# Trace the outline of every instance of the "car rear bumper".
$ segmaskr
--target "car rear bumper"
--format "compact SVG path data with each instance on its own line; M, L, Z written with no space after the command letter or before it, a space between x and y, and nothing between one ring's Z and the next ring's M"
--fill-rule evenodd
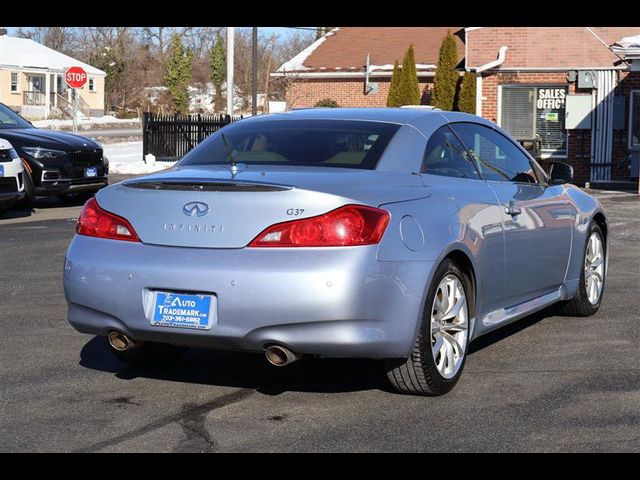
M102 335L116 329L139 341L154 341L241 351L261 351L270 344L281 344L299 353L339 357L387 358L408 356L414 341L418 321L421 316L424 291L434 266L427 262L380 262L376 260L377 246L313 249L209 249L166 247L119 241L98 239L76 235L70 246L65 263L64 288L69 307L68 320L79 332ZM207 331L151 326L148 306L154 290L201 292L215 294L217 298L217 323Z

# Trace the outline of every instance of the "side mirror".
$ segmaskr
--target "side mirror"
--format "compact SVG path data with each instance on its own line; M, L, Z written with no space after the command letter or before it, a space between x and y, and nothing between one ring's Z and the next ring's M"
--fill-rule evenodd
M562 162L552 162L549 171L550 183L555 185L569 183L573 180L573 168L572 166Z

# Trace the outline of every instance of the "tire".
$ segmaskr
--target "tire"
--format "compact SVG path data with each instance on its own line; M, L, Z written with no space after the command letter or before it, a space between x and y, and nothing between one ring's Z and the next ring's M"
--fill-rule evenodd
M606 243L605 238L600 227L597 223L592 222L587 237L584 248L579 288L575 296L570 300L564 303L559 306L559 313L568 316L590 316L596 313L599 309L602 301L606 279ZM599 236L602 248L601 252L602 262L601 284L596 302L592 304L587 287L587 282L586 275L587 271L586 264L590 241L593 235Z
M147 342L127 350L118 350L114 348L109 344L109 348L111 352L117 359L131 367L161 367L170 365L176 362L183 356L187 349L184 347L161 343Z
M35 199L33 180L31 175L25 167L24 172L24 181L25 195L20 201L16 203L16 206L20 208L27 208L32 206Z
M456 384L463 370L471 331L469 319L473 318L474 304L474 298L472 285L469 275L464 272L450 259L445 259L437 268L427 295L423 316L417 338L409 358L403 359L388 359L383 361L388 379L395 390L401 393L432 396L442 395L450 391ZM462 288L466 300L463 304L457 319L453 319L451 325L455 325L465 332L463 341L461 335L455 334L458 345L461 349L459 361L453 361L455 367L446 376L440 371L448 366L448 358L441 349L438 358L442 363L440 370L431 347L435 348L435 335L432 339L432 316L438 312L435 301L436 294L440 295L443 291L441 287L442 282L453 277L458 280L457 289ZM461 297L454 304L453 310L457 305ZM442 342L441 347L448 351ZM466 329L461 328L466 323ZM444 338L441 332L439 338ZM452 358L456 351L454 347Z

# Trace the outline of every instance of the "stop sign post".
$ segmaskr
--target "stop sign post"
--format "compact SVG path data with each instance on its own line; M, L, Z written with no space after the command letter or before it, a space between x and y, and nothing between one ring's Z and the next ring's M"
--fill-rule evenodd
M65 70L64 77L67 84L72 90L73 94L73 129L74 133L77 133L77 98L78 94L77 90L84 86L88 77L86 72L81 66L73 66Z

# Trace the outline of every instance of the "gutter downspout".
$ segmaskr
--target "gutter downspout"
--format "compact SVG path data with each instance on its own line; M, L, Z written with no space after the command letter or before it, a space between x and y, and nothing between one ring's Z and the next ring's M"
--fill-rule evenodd
M476 115L482 116L482 72L499 66L503 64L506 58L506 53L509 47L504 45L500 47L497 59L495 60L475 68L469 68L468 70L476 73Z

